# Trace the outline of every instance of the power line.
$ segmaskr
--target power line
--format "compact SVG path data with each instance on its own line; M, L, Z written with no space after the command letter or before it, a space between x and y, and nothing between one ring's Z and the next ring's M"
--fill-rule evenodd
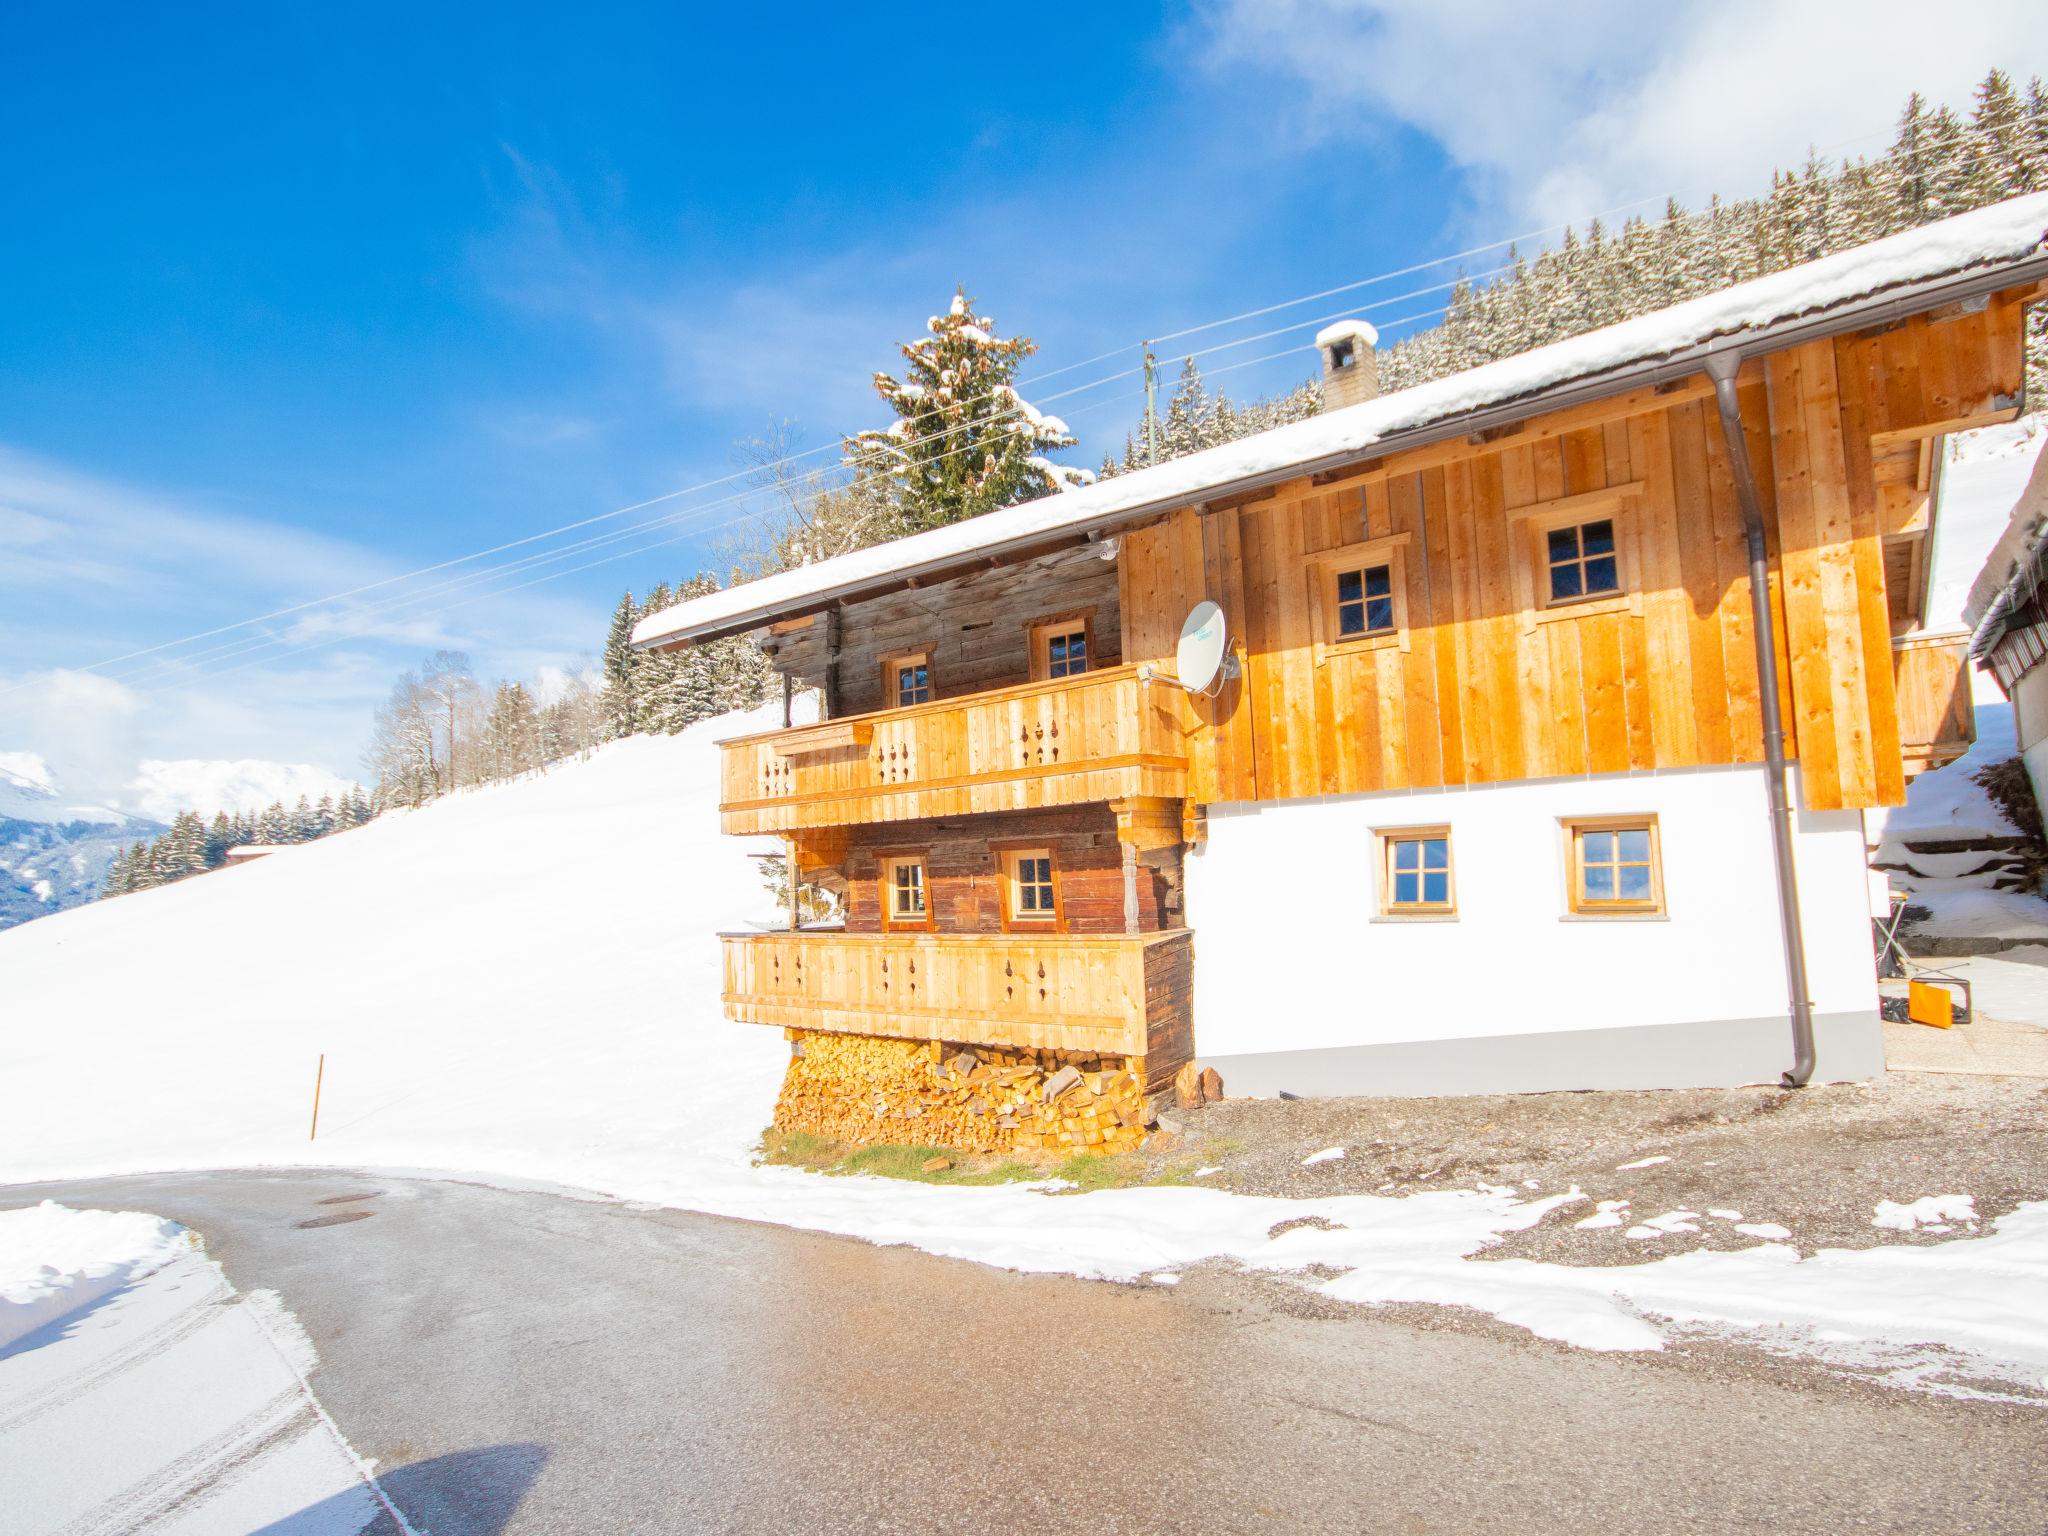
M805 450L783 455L739 471L668 492L539 532L338 592L83 665L75 670L97 671L133 660L159 655L202 640L305 613L514 550L730 484L808 459L833 447L829 441ZM1342 284L1153 337L1154 342L1177 340L1341 294L1351 293L1403 276L1422 272L1521 241L1536 239L1576 225L1577 220L1546 226ZM452 590L499 577L536 564L546 564L574 552L633 537L658 526L679 524L757 493L752 489L708 503L696 505L597 539L581 541L558 550L540 553L418 591L396 594L372 607L408 606L439 591ZM1134 342L1017 381L1021 384L1034 383L1083 369L1118 356L1142 342ZM1123 370L1041 398L1048 400L1067 398L1136 375L1141 369ZM1192 355L1206 355L1321 322L1307 321L1212 346ZM199 654L201 658L256 649L275 642L275 636L252 643L240 642ZM1656 198L1637 198L1591 216L1605 218L1651 202ZM1381 305L1455 285L1457 280L1374 302ZM1221 373L1286 355L1277 353L1212 371ZM913 445L933 440L959 429L947 428L913 441ZM166 658L164 663L154 663L144 671L196 658ZM1839 142L1846 145L1877 136L1872 133ZM16 683L0 693L15 691L26 684ZM714 526L730 526L735 519ZM987 398L993 391L972 398ZM1504 268L1480 275L1491 276Z

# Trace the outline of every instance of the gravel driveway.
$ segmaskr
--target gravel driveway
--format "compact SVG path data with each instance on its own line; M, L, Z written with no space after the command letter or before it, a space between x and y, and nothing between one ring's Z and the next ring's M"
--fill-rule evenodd
M1793 1093L1773 1088L1540 1094L1430 1099L1229 1100L1167 1117L1179 1132L1154 1138L1146 1153L1158 1173L1218 1168L1198 1181L1243 1193L1298 1197L1383 1193L1492 1184L1554 1194L1575 1185L1593 1200L1627 1200L1629 1221L1600 1231L1575 1227L1593 1207L1577 1204L1486 1252L1489 1258L1525 1257L1580 1264L1632 1263L1696 1247L1743 1247L1757 1241L1724 1219L1647 1243L1623 1235L1632 1222L1675 1209L1740 1211L1746 1223L1778 1223L1801 1250L1940 1240L1940 1235L1873 1227L1875 1204L1939 1194L1972 1194L1980 1219L1994 1218L2023 1202L2048 1198L2048 1083L2021 1079L1895 1073L1874 1084L1814 1086ZM1304 1165L1304 1158L1341 1146L1346 1156Z

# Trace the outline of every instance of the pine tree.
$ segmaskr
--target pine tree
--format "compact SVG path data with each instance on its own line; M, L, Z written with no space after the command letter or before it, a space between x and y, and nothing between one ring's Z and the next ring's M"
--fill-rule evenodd
M930 317L926 336L900 347L907 366L903 381L881 372L873 376L877 392L899 419L887 430L864 432L844 441L845 458L858 470L892 483L906 532L929 529L1042 496L1092 478L1087 471L1055 465L1042 454L1075 443L1061 419L1040 413L1019 395L1014 384L1017 368L1037 347L1028 337L998 338L994 319L976 314L962 288L945 314Z
M217 812L208 829L205 846L205 864L208 869L218 868L224 863L227 850L235 845L235 828L225 812Z
M614 611L603 649L602 662L603 683L600 708L602 740L617 739L634 733L638 713L637 676L643 657L632 648L631 635L639 613L630 591L623 595Z

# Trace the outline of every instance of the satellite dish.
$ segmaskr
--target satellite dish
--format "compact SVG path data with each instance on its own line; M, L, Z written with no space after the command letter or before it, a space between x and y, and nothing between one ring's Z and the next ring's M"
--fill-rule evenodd
M1227 629L1224 614L1217 603L1205 600L1192 609L1182 627L1176 649L1176 673L1181 686L1189 692L1210 695L1220 690L1227 651Z

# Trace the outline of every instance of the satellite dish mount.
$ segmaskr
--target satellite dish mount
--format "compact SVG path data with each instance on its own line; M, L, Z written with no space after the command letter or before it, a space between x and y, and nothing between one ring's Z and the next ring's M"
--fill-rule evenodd
M1188 693L1213 698L1219 695L1225 682L1239 673L1236 657L1229 647L1226 621L1219 605L1206 599L1192 609L1182 627L1176 649L1175 674L1166 680L1177 682ZM1139 676L1146 680L1166 675L1141 666Z

